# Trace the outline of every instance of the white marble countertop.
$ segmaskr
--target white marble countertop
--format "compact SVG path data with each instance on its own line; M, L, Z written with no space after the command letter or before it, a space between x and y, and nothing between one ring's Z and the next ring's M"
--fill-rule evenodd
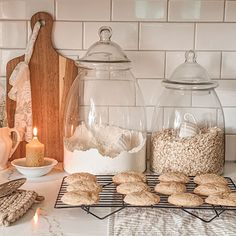
M70 209L53 209L62 179L67 174L62 169L60 164L54 170L47 175L36 179L28 179L26 183L22 187L22 189L34 190L40 195L45 197L45 201L39 204L34 204L32 208L19 220L8 227L0 227L0 236L11 236L15 235L20 236L24 236L28 235L33 236L91 236L89 235L98 236L103 236L108 235L108 220L99 220L78 208ZM14 167L9 167L9 168L0 172L0 184L10 180L23 177L23 176L16 171ZM226 162L224 175L231 177L236 178L236 163ZM104 209L100 209L99 215L105 214Z

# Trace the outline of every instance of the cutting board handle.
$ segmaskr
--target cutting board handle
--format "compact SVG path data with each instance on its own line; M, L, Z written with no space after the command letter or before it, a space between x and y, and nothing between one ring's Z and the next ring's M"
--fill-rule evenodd
M53 26L53 19L51 15L45 12L39 12L35 14L31 17L31 28L33 31L34 26L37 21L40 21L42 25L42 26L39 33L38 37L40 37L40 39L41 40L37 39L39 41L44 40L43 41L42 43L44 44L45 47L45 43L49 46L53 47L52 40L51 42L51 37Z

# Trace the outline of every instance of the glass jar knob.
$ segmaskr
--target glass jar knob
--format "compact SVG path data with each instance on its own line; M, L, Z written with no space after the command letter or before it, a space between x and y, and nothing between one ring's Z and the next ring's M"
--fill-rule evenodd
M195 63L196 61L196 56L197 58L195 51L193 50L188 50L190 51L186 51L185 56L185 62Z
M106 26L102 26L99 30L99 34L98 32L100 39L100 41L110 41L111 35L112 37L112 29L110 27Z

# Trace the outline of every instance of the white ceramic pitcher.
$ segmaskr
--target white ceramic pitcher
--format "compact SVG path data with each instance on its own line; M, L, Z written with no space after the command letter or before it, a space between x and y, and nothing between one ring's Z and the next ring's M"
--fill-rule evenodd
M6 169L8 160L10 158L15 151L17 147L20 142L20 135L18 131L14 128L13 128L3 127L5 128L0 128L0 170ZM13 139L12 141L11 134L13 132L17 133L16 134L16 141L14 145L13 147Z

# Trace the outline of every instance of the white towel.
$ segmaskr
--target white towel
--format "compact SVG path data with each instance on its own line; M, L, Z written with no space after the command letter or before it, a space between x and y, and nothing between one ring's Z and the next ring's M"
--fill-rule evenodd
M226 211L209 223L206 223L195 217L179 209L136 208L125 208L119 212L109 217L109 236L236 236L236 211ZM215 214L212 210L194 210L193 213L204 219L211 219ZM236 183L236 178L232 180ZM112 210L114 211L114 207Z
M8 94L9 98L16 101L16 106L14 126L19 132L21 136L21 140L24 140L28 142L32 139L32 100L31 95L30 72L28 65L30 61L33 51L35 42L39 31L41 26L40 22L36 22L31 36L27 46L25 56L25 60L17 64L10 77L9 82L12 87Z

